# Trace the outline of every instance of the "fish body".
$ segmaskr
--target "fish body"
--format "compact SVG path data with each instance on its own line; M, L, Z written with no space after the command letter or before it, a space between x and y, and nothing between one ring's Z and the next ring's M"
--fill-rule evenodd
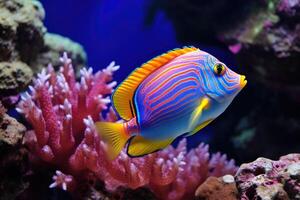
M211 55L194 47L189 47L172 51L155 58L134 71L116 90L113 96L113 100L116 110L126 122L122 124L115 124L102 122L96 123L99 132L108 143L111 148L112 158L117 156L128 140L129 142L127 152L130 156L140 156L157 151L171 144L174 139L184 134L188 136L192 135L204 127L223 112L227 108L238 93L246 84L245 77L238 74L229 69L227 66Z

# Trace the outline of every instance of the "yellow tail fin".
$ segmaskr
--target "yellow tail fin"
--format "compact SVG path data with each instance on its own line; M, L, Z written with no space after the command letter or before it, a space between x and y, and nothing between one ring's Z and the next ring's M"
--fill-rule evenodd
M98 122L95 124L97 130L101 137L108 145L108 154L109 158L113 160L114 159L118 156L129 138L129 135L127 134L123 124L119 123L103 122Z

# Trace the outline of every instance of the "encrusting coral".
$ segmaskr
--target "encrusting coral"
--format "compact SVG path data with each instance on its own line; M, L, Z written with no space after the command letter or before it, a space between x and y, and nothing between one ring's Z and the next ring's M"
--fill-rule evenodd
M181 199L194 196L195 188L209 176L218 176L235 173L237 169L233 160L228 161L226 156L218 153L209 156L208 145L200 144L197 148L187 151L185 139L180 142L176 148L171 146L164 150L139 158L131 158L123 151L115 160L111 161L106 157L107 146L101 139L94 126L94 122L99 120L116 121L117 117L111 108L104 119L100 113L107 108L110 101L108 97L112 92L116 82L111 82L113 73L119 68L113 62L105 69L93 75L91 69L81 69L81 82L76 82L71 60L65 53L61 60L63 64L58 73L54 71L51 65L40 73L32 86L30 86L31 94L27 93L23 96L17 110L24 115L27 120L32 126L33 130L28 131L25 136L25 143L30 149L32 160L40 160L57 169L56 173L53 177L53 182L50 187L58 187L72 192L83 182L93 177L104 182L106 190L113 192L121 187L135 189L141 187L148 187L160 199Z

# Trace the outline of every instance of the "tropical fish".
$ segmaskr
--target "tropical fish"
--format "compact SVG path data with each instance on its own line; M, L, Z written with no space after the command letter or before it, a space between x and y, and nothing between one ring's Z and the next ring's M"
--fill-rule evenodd
M119 85L112 96L112 100L115 110L125 122L123 123L97 122L96 127L103 140L106 142L109 149L110 158L115 158L121 151L127 143L127 154L132 157L137 157L149 154L162 149L171 144L177 137L182 135L189 136L193 135L206 126L223 112L230 104L235 97L247 83L245 76L240 75L229 69L226 65L210 54L193 47L186 47L179 49L175 49L159 56L149 61L133 71L124 82Z

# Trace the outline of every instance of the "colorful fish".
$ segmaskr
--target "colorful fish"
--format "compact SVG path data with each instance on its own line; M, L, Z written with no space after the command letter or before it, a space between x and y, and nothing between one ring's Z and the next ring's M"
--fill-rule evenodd
M184 134L189 136L194 134L207 125L222 113L246 84L245 76L237 74L231 70L224 64L211 55L194 47L184 47L186 48L172 50L153 59L133 71L122 84L119 85L112 97L114 107L120 116L126 122L122 123L96 122L96 127L102 138L107 142L111 159L115 158L128 142L127 149L127 155L134 157L142 156L157 151L166 147L172 143L175 138Z

